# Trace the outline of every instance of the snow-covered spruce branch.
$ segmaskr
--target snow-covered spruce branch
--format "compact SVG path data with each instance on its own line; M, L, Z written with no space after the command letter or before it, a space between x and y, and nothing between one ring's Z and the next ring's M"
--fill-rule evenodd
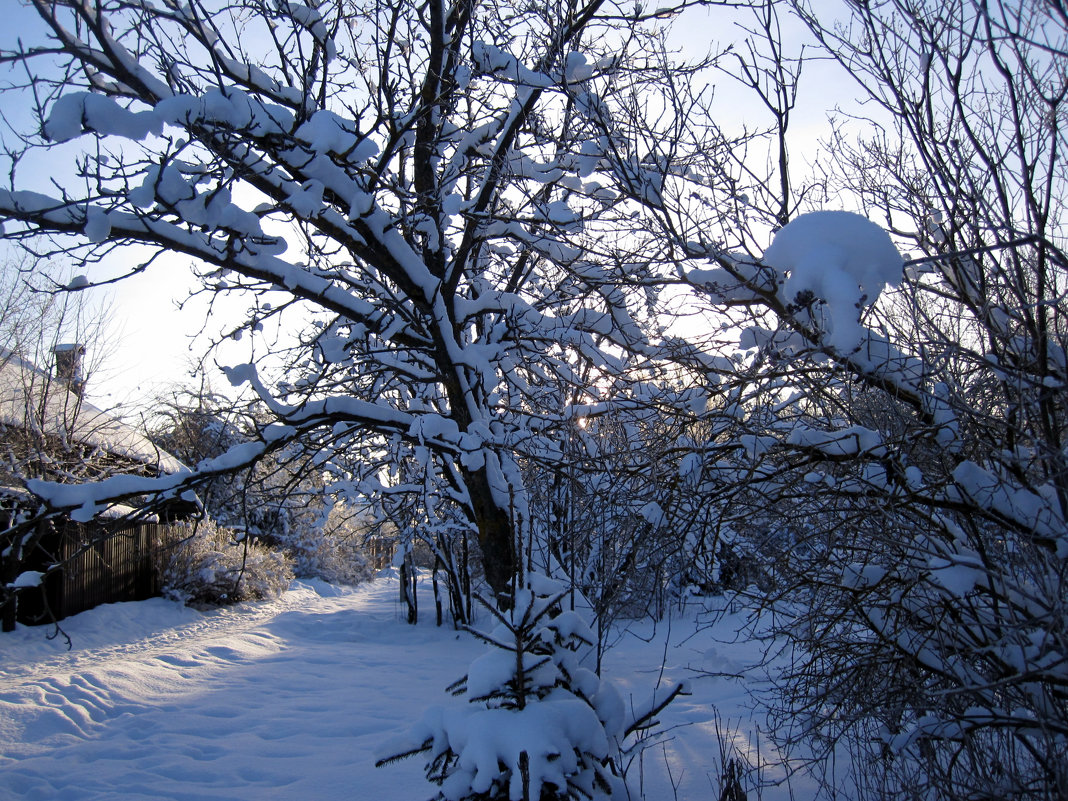
M466 698L465 705L430 709L419 724L383 747L376 765L385 767L400 759L426 754L427 779L440 787L437 798L462 799L490 798L535 801L542 799L610 799L626 791L618 762L621 745L628 736L656 725L653 718L684 690L680 686L628 718L618 691L588 668L594 636L580 614L561 607L570 590L538 574L528 574L527 586L517 589L511 610L502 613L493 603L485 604L498 625L489 633L476 633L490 648L473 662L466 676L454 685Z

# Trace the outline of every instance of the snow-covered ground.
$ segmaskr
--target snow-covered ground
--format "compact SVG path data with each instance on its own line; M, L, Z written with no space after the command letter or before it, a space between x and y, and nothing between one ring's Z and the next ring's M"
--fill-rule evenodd
M373 764L383 742L418 719L428 706L451 702L444 691L486 647L469 635L424 623L412 627L401 622L396 579L387 576L353 589L300 581L276 601L201 612L161 599L100 607L63 622L74 646L45 638L45 629L24 627L0 637L0 799L124 799L293 799L311 801L422 799L433 795L416 758L378 769ZM740 673L755 653L751 646L726 644L730 623L698 631L691 616L654 628L644 623L621 637L605 658L605 672L635 704L647 697L659 678L691 681L693 695L679 699L661 719L669 732L631 767L630 783L651 801L717 798L722 740L731 742L752 761L778 762L766 737L758 735L744 680L706 674ZM791 785L751 791L748 798L812 797L812 788L795 776Z

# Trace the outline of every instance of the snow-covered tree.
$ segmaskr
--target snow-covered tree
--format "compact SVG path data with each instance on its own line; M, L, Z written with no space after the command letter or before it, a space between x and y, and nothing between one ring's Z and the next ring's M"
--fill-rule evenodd
M622 762L628 736L655 726L655 716L686 687L674 684L645 704L628 709L617 689L594 673L593 634L583 613L564 608L571 589L540 574L527 574L511 609L503 613L484 603L498 623L491 632L471 631L490 646L452 687L456 695L467 695L465 706L432 707L408 733L383 746L379 767L409 756L425 755L427 779L440 787L437 799L456 801L494 800L529 801L563 801L567 799L621 799L628 796Z
M704 375L677 373L674 377L637 369L629 384L620 386L620 394L628 397L630 408L617 408L609 415L595 415L575 421L561 439L566 459L551 464L525 463L539 537L552 559L575 588L594 605L599 635L606 632L614 618L663 617L684 586L708 581L717 548L716 521L720 507L705 494L710 487L699 482L705 440L703 423L710 401Z
M490 587L503 595L523 562L547 569L603 559L607 541L625 571L667 516L695 526L679 539L703 560L718 547L707 513L728 536L760 534L779 588L808 594L792 629L805 655L791 677L807 734L873 741L906 779L960 794L1065 791L1064 564L1068 477L1065 467L1065 256L1061 247L1067 18L1058 4L853 4L854 27L834 27L801 10L813 30L880 108L871 139L836 142L837 161L822 181L881 222L831 210L799 216L786 139L799 70L782 52L772 3L759 3L754 33L771 55L754 48L735 67L772 119L768 169L752 162L757 136L725 137L689 71L667 58L662 29L685 2L648 9L627 3L332 2L305 6L291 0L31 2L40 26L2 59L22 70L3 95L35 116L8 148L9 183L0 193L4 233L40 256L63 252L91 263L72 291L191 258L204 291L247 299L245 316L226 321L225 336L249 343L249 361L225 369L268 410L250 439L173 479L112 481L76 489L31 482L51 511L101 505L150 490L174 494L292 447L328 480L330 493L374 499L446 545L474 533ZM582 477L595 489L602 477L627 495L628 508L576 544L560 525ZM630 445L649 411L692 416L665 472L652 453L611 452L621 432ZM704 341L664 330L657 312L686 292L743 332ZM908 270L887 230L927 254ZM882 706L850 689L868 680L890 689ZM680 370L704 385L671 397ZM122 248L133 260L108 269L107 255ZM50 159L48 182L32 175L42 154ZM666 490L692 486L691 507Z
M1057 4L890 3L844 6L848 24L831 24L827 5L801 12L825 48L857 81L872 116L864 128L838 127L821 162L828 194L847 197L904 245L920 251L902 273L885 244L841 217L800 216L780 231L746 282L728 268L712 276L710 291L750 309L749 358L732 385L735 421L722 421L723 440L735 443L736 454L715 464L730 517L757 520L788 623L783 630L798 646L792 670L783 673L782 735L819 743L825 753L845 743L857 757L853 778L874 795L935 793L940 797L1062 797L1068 775L1062 746L1068 715L1062 672L1065 655L1066 464L1065 305L1063 114L1068 21ZM899 286L876 301L872 290L896 274ZM886 274L865 271L885 251Z
M8 157L20 166L0 196L5 235L40 253L62 251L94 262L128 245L135 260L110 271L93 266L78 290L132 272L168 269L168 255L192 259L206 289L246 297L247 317L229 323L228 334L247 337L253 352L274 351L278 374L262 361L227 368L234 386L249 386L273 416L257 443L203 468L220 472L303 438L342 491L368 496L393 486L390 468L406 460L422 466L442 503L455 505L479 539L487 581L503 592L513 573L518 545L530 532L529 507L516 454L558 458L554 430L576 415L554 392L558 385L582 386L589 402L636 358L654 356L644 323L664 266L679 257L681 211L688 168L726 148L727 140L702 122L703 98L688 87L687 71L666 62L661 28L686 2L650 9L600 0L570 4L334 2L309 6L286 0L223 4L201 0L156 4L122 0L87 5L33 0L39 27L3 58L26 76L5 89L5 104L24 102L36 117ZM267 336L292 320L304 324L312 322L293 345L273 346ZM42 150L56 162L48 183L25 176ZM56 508L90 500L34 487ZM114 484L88 491L102 503L132 488ZM720 181L711 170L702 185Z

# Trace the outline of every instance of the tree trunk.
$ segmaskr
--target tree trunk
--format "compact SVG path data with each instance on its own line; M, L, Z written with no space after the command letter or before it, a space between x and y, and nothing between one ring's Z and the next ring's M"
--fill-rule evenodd
M499 598L510 594L510 584L515 571L515 553L512 526L508 513L500 508L494 500L487 473L485 468L475 471L465 471L465 478L476 524L486 578L491 588Z
M15 631L17 620L17 591L9 590L10 594L7 601L0 605L0 631L5 632ZM20 571L20 562L15 553L10 553L0 561L0 580L3 586L9 587L14 582Z
M13 593L4 605L0 609L0 631L5 632L10 632L16 630L17 614L16 597Z
M399 568L400 600L407 608L407 622L414 625L418 619L416 576L414 562L411 551L407 551L402 559Z

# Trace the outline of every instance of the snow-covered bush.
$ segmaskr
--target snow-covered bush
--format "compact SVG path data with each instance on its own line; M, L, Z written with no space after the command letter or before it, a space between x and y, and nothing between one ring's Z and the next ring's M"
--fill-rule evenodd
M318 578L331 583L353 585L369 579L374 572L366 551L365 540L370 529L365 518L339 503L332 508L324 523L312 526L303 526L290 531L287 536L273 542L292 560L295 575L304 578Z
M235 531L218 526L209 519L179 530L183 535L165 545L160 566L161 583L167 596L189 603L214 604L227 604L250 600L275 598L288 587L293 575L291 560L283 553L247 539Z
M1068 392L1068 309L1064 295L1064 126L1051 125L1068 87L1068 17L1045 3L850 4L849 19L806 16L814 33L880 109L870 122L836 138L827 156L830 195L854 199L913 251L894 292L860 303L829 283L843 265L868 295L868 279L853 271L842 247L865 251L875 265L883 248L850 225L823 226L827 218L795 217L765 253L780 302L775 318L747 341L767 392L762 421L749 391L739 415L752 425L753 458L748 483L797 524L790 558L777 566L777 620L794 645L792 669L780 673L782 732L829 758L849 750L853 798L1068 798L1068 686L1065 681L1068 532Z
M198 493L211 517L225 526L246 531L257 540L288 555L296 576L352 585L368 578L371 572L363 547L366 522L346 506L334 503L324 490L321 473L309 462L308 455L295 447L248 468L214 477L200 486ZM177 391L172 399L160 403L153 440L190 466L218 458L229 449L253 443L259 435L258 422L264 411L256 406L247 407L206 389Z
M600 624L598 632L607 632L613 619L661 618L686 587L715 584L723 531L718 522L718 506L705 495L709 484L702 477L702 457L697 451L705 440L693 414L677 411L686 405L705 405L704 393L687 386L693 376L655 376L664 382L654 385L652 370L645 389L663 407L654 413L644 405L634 409L614 409L609 413L560 427L555 436L562 441L572 463L566 470L532 461L525 464L536 541L545 543L549 558L542 569L550 569L551 561L563 567L579 592L589 600Z
M284 545L284 550L293 562L294 573L301 577L318 578L334 584L356 584L370 578L372 574L371 566L362 543L353 533L333 532L321 532L318 536L298 537Z
M560 584L540 575L527 576L527 588L517 592L512 609L505 613L486 603L499 624L489 634L472 630L490 649L471 664L468 674L450 688L455 694L467 696L467 705L432 708L407 734L386 745L379 766L417 754L425 754L427 779L440 787L437 798L452 801L507 799L514 801L556 801L560 799L608 799L625 797L625 784L621 774L621 745L628 734L640 729L683 688L677 687L639 716L627 709L615 688L591 670L593 636L581 613L562 609L561 601L569 594Z

